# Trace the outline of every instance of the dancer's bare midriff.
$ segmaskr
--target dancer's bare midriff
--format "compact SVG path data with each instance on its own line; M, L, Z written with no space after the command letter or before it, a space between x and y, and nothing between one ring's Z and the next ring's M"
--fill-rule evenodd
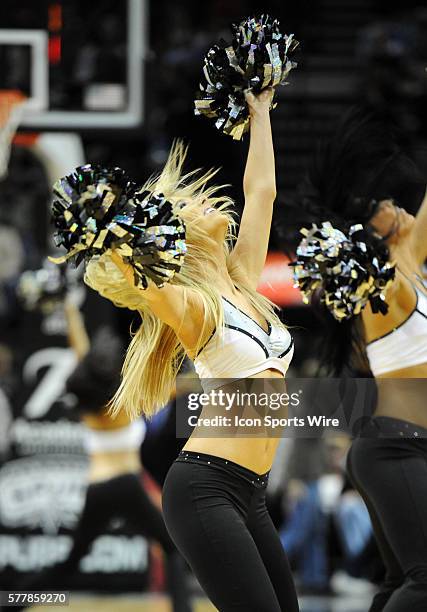
M212 437L211 431L208 438L203 432L203 428L196 426L192 434L184 446L185 450L209 454L227 459L245 467L259 474L263 474L270 470L273 462L277 447L280 441L280 432L275 432L274 437L267 435L263 436L254 433L254 437L248 437L241 433L228 437L218 431L218 435ZM285 379L279 371L272 369L267 369L248 378L268 378ZM211 407L207 406L202 411L200 416L210 414Z
M378 398L377 407L375 413L376 416L387 416L407 421L415 424L427 429L427 363L401 369L382 375L376 377L378 392Z
M124 451L96 452L90 454L90 463L88 477L90 482L94 482L106 480L116 477L123 474L132 473L141 473L141 465L138 451L132 450L126 450Z
M88 478L90 482L94 482L106 480L128 473L139 473L141 470L141 464L139 454L139 450L133 449L124 449L115 451L104 451L90 452L89 463ZM116 431L126 426L131 422L128 416L123 411L114 419L107 414L84 414L82 419L85 425L90 429L100 432L107 432Z

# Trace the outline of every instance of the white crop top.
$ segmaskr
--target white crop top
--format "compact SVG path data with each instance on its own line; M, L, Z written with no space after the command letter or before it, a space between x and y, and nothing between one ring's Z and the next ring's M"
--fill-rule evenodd
M418 287L414 286L417 298L416 307L409 317L400 325L381 337L367 344L366 350L372 372L376 376L420 364L427 363L427 297Z
M223 297L224 317L224 327L220 334L216 329L209 340L199 352L194 361L194 367L202 383L203 390L212 389L220 386L226 382L220 379L241 379L246 378L270 368L277 370L285 375L292 359L294 348L293 340L288 330L268 323L268 331L264 330L254 319Z
M143 419L139 418L128 425L115 429L98 430L85 426L84 444L85 448L88 453L120 452L135 450L139 449L145 436L146 430L146 425Z

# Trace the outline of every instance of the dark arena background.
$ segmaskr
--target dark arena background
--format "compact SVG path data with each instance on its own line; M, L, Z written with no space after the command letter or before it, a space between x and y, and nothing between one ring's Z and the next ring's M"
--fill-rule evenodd
M269 253L259 290L284 309L286 322L293 326L296 348L289 376L313 376L317 370L316 351L322 339L314 312L302 303L281 245L287 231L287 203L293 199L315 144L353 104L366 103L399 124L406 136L408 148L426 172L424 149L427 139L427 6L419 0L310 0L263 2L213 0L172 2L140 0L0 0L0 130L5 130L10 116L6 90L20 91L26 98L9 153L6 138L0 137L0 161L8 167L0 180L0 590L30 590L33 578L66 559L84 503L89 471L83 426L64 383L77 363L68 345L64 309L60 300L46 308L25 308L17 290L23 271L40 269L46 257L54 252L49 216L54 180L86 162L120 166L141 181L162 167L174 138L180 137L190 144L188 167L221 167L217 181L227 185L239 211L243 203L242 179L249 138L236 142L215 129L212 122L194 115L193 104L207 48L222 37L229 38L229 25L249 15L267 12L280 20L284 32L293 32L301 44L295 56L299 67L290 74L289 85L278 89L277 107L272 113L278 190ZM363 504L345 480L344 461L349 439L342 437L303 441L289 448L286 439L274 465L268 498L275 525L280 532L304 533L304 543L294 536L291 560L303 612L364 612L384 572ZM99 532L76 568L56 584L71 594L69 610L171 611L166 585L164 554L159 544L146 538L131 519L112 516ZM91 338L105 325L113 329L128 343L132 312L116 308L82 283L79 269L73 281L73 299L81 311ZM162 436L157 445L155 426L143 442L141 483L159 509L161 494L158 476L169 453L178 453L179 441ZM214 610L187 566L197 612ZM317 481L319 494L314 507L303 506L301 494ZM354 537L346 535L343 524L354 519ZM349 554L352 545L360 547L358 558Z

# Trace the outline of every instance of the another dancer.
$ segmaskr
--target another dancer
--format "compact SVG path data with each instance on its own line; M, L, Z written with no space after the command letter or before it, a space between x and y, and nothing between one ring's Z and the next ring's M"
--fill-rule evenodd
M124 409L134 418L143 411L150 416L167 398L175 382L177 364L185 352L191 358L201 379L244 379L250 377L283 380L293 354L293 339L275 313L272 304L258 293L256 289L266 256L276 190L274 155L269 113L273 91L267 89L257 96L245 93L250 112L250 144L244 179L245 207L236 244L232 250L228 239L234 223L227 209L231 203L227 197L218 195L218 188L206 186L212 172L197 178L181 175L185 154L181 145L175 146L160 177L143 188L155 192L162 192L167 199L180 206L179 213L186 225L187 252L181 270L162 289L150 284L145 291L134 286L134 271L114 250L92 259L87 266L85 281L116 304L140 311L143 321L129 348L125 362L123 380L113 403L116 414ZM279 438L256 437L198 438L196 429L168 473L163 492L163 509L168 530L210 599L221 612L244 610L248 612L295 612L299 608L289 565L278 535L266 509L265 491Z
M327 221L348 236L352 226L363 224L363 249L372 254L368 266L377 266L385 258L396 265L395 279L385 291L386 310L381 299L376 304L367 303L360 314L342 318L350 302L357 311L360 296L365 290L369 274L361 267L350 277L332 266L325 272L314 297L324 302L323 315L329 329L329 341L325 347L324 360L338 376L345 366L357 365L367 359L378 388L377 406L372 419L353 443L348 458L348 471L355 485L367 504L377 539L387 570L384 586L373 601L370 612L402 612L408 610L419 612L427 609L427 417L425 404L427 383L427 290L423 281L421 267L427 257L427 196L423 201L416 218L403 209L402 201L416 209L425 190L425 184L414 164L402 151L391 131L373 116L355 109L345 119L328 142L318 151L295 212L306 221L318 223ZM325 234L323 256L333 253L334 233ZM357 288L345 308L340 300L350 285ZM330 287L340 283L339 292L331 293Z
M47 588L68 588L68 575L78 570L79 561L89 553L92 544L114 518L125 518L136 532L160 544L164 553L167 588L170 595L174 612L190 612L192 608L190 600L189 572L184 561L167 532L161 512L150 499L141 482L140 446L144 438L146 426L143 417L131 422L127 414L121 413L114 421L106 412L106 405L120 383L120 374L125 348L122 340L107 327L99 329L91 343L87 334L81 313L71 301L66 301L65 306L69 343L80 363L67 381L67 391L75 395L78 402L77 410L86 429L85 444L89 457L89 483L82 512L72 536L72 546L65 560L36 576L24 587L28 590Z

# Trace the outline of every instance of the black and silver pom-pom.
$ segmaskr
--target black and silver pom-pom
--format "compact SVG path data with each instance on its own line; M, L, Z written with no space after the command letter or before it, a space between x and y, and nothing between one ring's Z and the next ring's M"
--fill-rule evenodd
M222 40L210 49L204 59L204 81L200 85L195 101L195 114L215 119L215 126L238 141L249 128L249 113L244 94L245 90L250 89L256 94L269 87L275 88L286 83L287 76L297 64L288 58L299 43L294 39L293 34L287 35L280 32L279 21L266 14L258 18L254 17L246 19L239 24L232 24L233 37L230 45Z
M61 263L71 258L77 266L84 259L100 253L108 249L115 237L107 228L117 213L125 213L129 207L135 192L136 185L121 168L107 168L97 165L88 164L77 168L73 173L58 180L53 186L54 198L52 209L52 220L56 228L54 238L56 246L62 246L67 250L67 254L62 258L57 258L57 263Z
M52 219L56 227L55 240L57 246L64 246L69 253L54 260L56 264L71 259L78 265L82 261L101 254L109 249L116 249L125 260L133 266L135 273L135 284L147 288L149 278L159 287L163 286L181 267L186 250L184 223L174 213L172 205L162 195L144 192L119 168L104 168L100 166L87 165L77 168L74 173L57 181L54 186L54 192L56 199L53 204Z
M64 266L58 266L46 259L44 260L41 268L36 270L27 270L22 273L17 283L16 292L19 299L25 309L29 311L40 311L45 314L53 312L64 300L68 292L75 290L80 286L80 279L77 272L68 269Z
M117 236L113 246L124 259L133 266L135 274L135 284L147 288L149 279L159 287L171 280L175 273L180 270L186 253L185 228L182 220L175 215L172 204L160 193L139 192L135 193L131 206L127 213L115 216L108 229Z
M293 262L295 285L301 290L304 302L308 303L315 292L320 291L322 301L338 321L349 319L359 314L369 301L373 312L387 313L388 308L384 293L395 278L395 265L390 263L385 253L374 247L371 236L361 224L351 226L347 235L334 227L328 222L324 222L319 228L315 223L310 230L305 228L300 231L304 236L296 251L297 259Z

